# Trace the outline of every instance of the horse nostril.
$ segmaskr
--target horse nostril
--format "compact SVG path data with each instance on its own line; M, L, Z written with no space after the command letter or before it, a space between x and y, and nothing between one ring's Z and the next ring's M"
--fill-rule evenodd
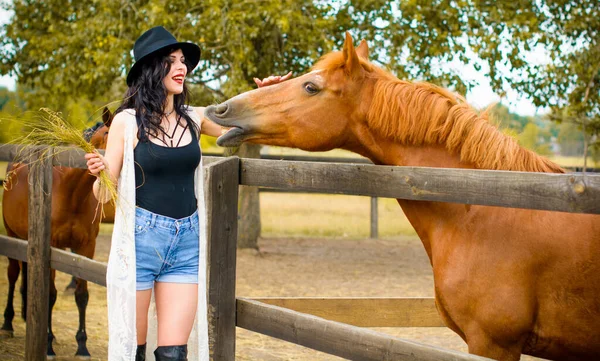
M214 112L215 110L215 115L219 116L223 116L227 113L229 106L225 103L223 103L216 106Z

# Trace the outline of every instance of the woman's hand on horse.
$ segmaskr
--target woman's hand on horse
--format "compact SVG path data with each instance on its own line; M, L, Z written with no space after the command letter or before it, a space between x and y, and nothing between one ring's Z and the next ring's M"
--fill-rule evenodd
M292 74L291 70L289 73L283 76L270 76L261 80L257 78L253 78L253 79L258 86L259 87L264 87L270 85L277 84L291 78Z
M94 152L95 153L87 153L85 154L85 158L87 161L87 165L88 169L92 175L97 176L98 176L101 171L107 169L104 159L104 157L98 153Z

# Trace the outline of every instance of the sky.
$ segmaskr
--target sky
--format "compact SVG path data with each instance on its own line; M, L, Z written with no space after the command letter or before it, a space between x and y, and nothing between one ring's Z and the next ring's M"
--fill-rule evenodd
M471 89L467 94L467 101L476 108L482 108L492 103L500 101L500 97L493 92L489 82L485 76L484 70L478 71L472 66L466 66L459 64L454 66L455 70L459 72L460 76L466 79L478 81L479 85ZM509 108L512 112L522 115L533 115L546 113L546 109L536 108L529 100L515 92L509 90L506 97L501 102ZM4 86L11 90L15 89L16 78L4 75L0 77L0 86ZM10 20L10 13L0 9L0 24L4 24Z

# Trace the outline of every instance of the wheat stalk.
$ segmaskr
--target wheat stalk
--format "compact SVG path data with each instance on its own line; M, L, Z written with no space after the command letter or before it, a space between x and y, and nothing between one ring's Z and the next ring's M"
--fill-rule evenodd
M46 108L41 108L36 116L33 120L24 118L19 122L26 128L26 134L11 141L11 143L29 146L45 146L50 147L43 150L36 161L29 161L28 166L35 166L37 162L51 158L56 154L69 149L63 149L58 150L56 147L70 145L80 148L87 153L97 152L93 145L86 141L81 131L68 123L61 117L59 113ZM104 190L110 197L110 201L116 205L117 194L117 190L107 171L103 170L98 175L101 190ZM22 148L18 153L17 158L23 158L22 153L26 148ZM13 175L7 174L7 181ZM99 206L102 206L103 202L99 202Z

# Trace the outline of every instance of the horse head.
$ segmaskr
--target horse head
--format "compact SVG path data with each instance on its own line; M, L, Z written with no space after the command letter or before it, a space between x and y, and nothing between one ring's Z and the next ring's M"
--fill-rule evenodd
M220 125L231 128L227 133L218 138L217 143L223 146L234 146L244 142L281 146L295 147L311 151L320 151L343 147L353 139L352 132L355 127L353 123L362 120L367 110L362 100L364 93L369 91L368 70L372 67L368 61L368 46L364 40L356 49L350 36L347 32L343 51L331 53L325 56L313 68L311 72L284 82L243 93L220 104L206 108L205 116Z
M430 83L401 80L368 60L369 49L365 41L355 48L351 36L346 33L343 51L326 54L316 63L311 72L287 81L241 94L220 104L206 108L205 117L230 129L216 140L218 144L224 146L235 146L242 142L299 148L308 151L324 151L336 148L346 149L365 156L377 164L447 167L553 172L564 172L559 166L520 146L516 140L505 134L489 121L485 113L481 114L470 106L463 97Z
M95 125L89 128L84 131L84 136L85 140L89 142L97 149L105 149L107 141L109 129L111 123L114 115L110 111L107 107L104 107L102 114L102 121L97 122Z

